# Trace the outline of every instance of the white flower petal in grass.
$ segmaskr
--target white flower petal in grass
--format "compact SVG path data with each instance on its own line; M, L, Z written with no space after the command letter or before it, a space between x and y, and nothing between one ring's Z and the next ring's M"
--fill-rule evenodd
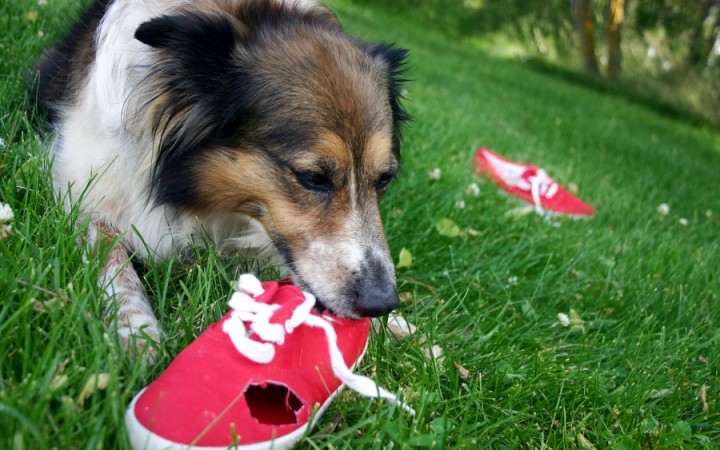
M14 218L14 214L10 206L6 204L0 202L0 239L3 239L10 235L12 231L12 226L6 223Z
M442 171L440 168L436 167L428 173L429 178L433 180L439 180L442 176Z
M508 278L508 284L512 286L517 285L518 281L518 277L516 276L512 276Z
M712 210L709 209L705 211L705 214L708 219L712 218L713 214Z
M6 222L13 219L14 218L14 214L10 206L6 204L2 203L0 203L0 222Z
M570 326L570 319L568 315L564 313L558 313L557 315L558 321L562 326L566 328Z
M465 191L467 194L476 197L480 195L480 189L477 183L474 182L469 184Z
M455 205L454 205L456 209L464 209L466 205L464 200L462 199L458 199L455 203Z
M657 212L662 215L665 216L669 214L670 210L670 206L666 203L661 203L657 208Z
M679 220L679 224L683 226L687 226L689 224L688 219L684 218L680 218Z

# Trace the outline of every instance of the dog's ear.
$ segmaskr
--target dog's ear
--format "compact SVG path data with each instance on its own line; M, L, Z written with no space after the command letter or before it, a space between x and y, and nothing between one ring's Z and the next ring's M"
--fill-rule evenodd
M401 133L403 124L410 120L411 116L402 106L401 101L404 96L404 84L409 81L405 76L408 50L384 43L371 46L368 51L371 56L384 68L389 92L390 102L393 118L394 135L393 142L393 150L399 157L399 149Z
M152 113L149 124L151 131L158 139L158 150L153 173L152 189L159 203L172 203L187 196L187 180L191 176L190 161L211 139L220 139L232 132L235 121L246 117L253 104L250 97L255 89L251 87L240 89L236 86L249 82L247 76L237 70L238 56L236 51L242 40L243 25L225 13L184 12L180 15L160 16L141 24L135 31L135 39L153 48L155 64L149 67L148 77L142 88L146 92L138 94ZM236 88L228 87L232 82ZM226 125L231 118L234 122Z
M136 39L154 48L167 51L170 57L187 67L209 71L226 69L226 64L231 58L232 53L241 37L242 25L228 16L221 14L186 13L181 15L173 16L164 15L150 20L141 24L134 33Z
M179 35L181 17L165 16L154 18L149 21L142 23L135 32L135 38L140 41L154 48L166 48L170 46L171 42L176 41L175 36Z

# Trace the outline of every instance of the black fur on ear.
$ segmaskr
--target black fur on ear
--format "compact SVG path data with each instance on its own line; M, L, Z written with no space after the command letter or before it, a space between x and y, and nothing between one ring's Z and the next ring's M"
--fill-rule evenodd
M164 15L143 23L138 28L135 33L136 39L154 48L166 50L178 62L189 68L208 72L226 69L228 61L234 49L242 39L243 26L230 16L219 14L186 13L181 15L173 16Z
M412 119L411 115L402 107L401 101L404 96L404 85L410 80L405 77L407 69L406 64L409 51L387 43L382 43L371 46L368 52L373 58L384 66L390 98L390 104L392 113L394 134L393 135L393 151L399 157L400 142L402 135L402 129L405 123Z
M216 143L223 144L239 126L251 120L259 97L259 88L248 71L242 68L243 63L237 49L244 45L244 26L233 17L223 13L205 14L197 12L187 12L176 16L160 16L140 25L135 33L136 39L156 49L155 61L143 86L146 91L137 94L148 109L152 106L151 131L158 141L158 152L150 189L159 204L179 205L192 200L191 184L187 182L191 178L195 159L201 156L203 149Z

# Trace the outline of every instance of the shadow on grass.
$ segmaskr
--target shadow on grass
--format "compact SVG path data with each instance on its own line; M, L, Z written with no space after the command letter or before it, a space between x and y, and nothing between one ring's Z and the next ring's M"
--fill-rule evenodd
M589 76L576 71L553 64L538 58L527 58L525 63L529 68L539 73L557 78L567 82L587 88L603 94L612 95L632 103L652 110L665 117L698 127L708 127L715 130L720 130L720 124L713 121L688 107L688 108L675 104L652 95L651 89L645 89L634 82L623 80L613 81Z

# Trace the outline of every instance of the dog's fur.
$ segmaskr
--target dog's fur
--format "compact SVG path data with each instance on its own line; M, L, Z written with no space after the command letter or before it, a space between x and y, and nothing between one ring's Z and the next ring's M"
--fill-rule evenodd
M143 288L127 257L131 252L158 260L176 254L202 232L212 237L220 248L251 248L276 252L298 286L315 294L322 306L335 314L352 317L384 315L398 305L394 271L380 219L378 200L399 169L400 126L409 118L400 105L403 65L407 52L386 44L371 44L346 36L332 11L310 0L97 0L60 44L48 50L37 63L36 101L56 134L51 150L56 189L70 205L77 204L90 223L89 239L106 244L120 237L123 245L112 247L101 271L100 283L114 302L119 333L126 338L142 329L154 340L160 333Z

